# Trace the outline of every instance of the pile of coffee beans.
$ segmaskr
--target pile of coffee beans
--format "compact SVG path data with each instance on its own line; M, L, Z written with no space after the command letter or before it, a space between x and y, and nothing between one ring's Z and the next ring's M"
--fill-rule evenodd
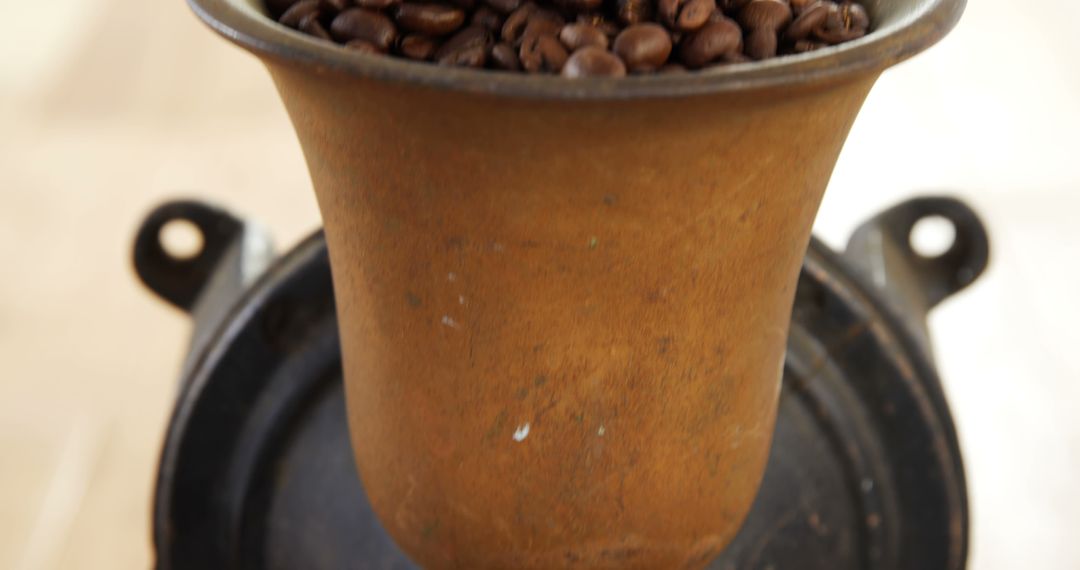
M531 73L559 73L566 77L617 76L658 72L667 73L765 59L779 55L806 52L858 38L866 34L871 23L864 6L848 0L590 0L265 0L268 13L284 25L363 53L391 55L445 65Z

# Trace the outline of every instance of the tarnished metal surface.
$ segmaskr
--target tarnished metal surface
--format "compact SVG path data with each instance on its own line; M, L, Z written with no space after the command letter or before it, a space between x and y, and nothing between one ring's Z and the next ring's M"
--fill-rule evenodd
M302 145L323 219L333 270L349 421L357 467L374 510L403 550L430 568L696 568L729 543L747 514L762 478L774 427L787 327L802 255L832 168L865 96L883 69L931 45L953 26L963 8L963 0L902 0L868 3L876 28L862 39L813 53L703 72L627 79L573 81L440 68L379 57L359 57L303 37L265 18L256 0L191 0L200 18L266 63Z
M897 304L869 280L856 276L842 259L814 241L806 257L796 299L777 428L761 492L734 542L710 566L718 570L759 570L787 568L806 570L960 570L964 565L967 548L967 504L962 465L948 408L927 351L897 313ZM348 443L329 269L321 236L316 235L278 262L233 308L228 319L214 331L180 397L163 456L155 512L155 536L159 568L413 568L376 521L355 474ZM920 321L925 315L910 313L903 318Z

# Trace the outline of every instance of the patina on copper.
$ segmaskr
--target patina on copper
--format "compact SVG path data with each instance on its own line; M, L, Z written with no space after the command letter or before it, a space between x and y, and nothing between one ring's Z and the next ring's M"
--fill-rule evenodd
M613 79L568 80L436 67L389 58L360 56L287 30L259 14L256 0L191 0L200 17L266 62L300 136L323 215L338 302L349 411L357 464L371 502L390 534L414 559L429 568L657 568L702 566L738 531L759 485L772 434L783 354L796 280L815 214L838 153L863 100L881 70L935 42L953 25L962 8L962 0L885 0L868 4L878 29L864 39L813 53L698 73Z

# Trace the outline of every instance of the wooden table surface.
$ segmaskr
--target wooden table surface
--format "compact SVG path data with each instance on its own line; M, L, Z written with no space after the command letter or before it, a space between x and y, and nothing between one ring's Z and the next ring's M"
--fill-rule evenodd
M318 216L298 145L266 74L256 61L205 31L181 1L60 0L4 4L8 24L0 38L0 292L0 569L146 568L152 564L149 508L156 460L190 326L185 316L161 303L139 286L129 266L131 236L145 212L168 197L193 196L211 200L263 222L285 248L318 226ZM956 32L932 51L886 74L867 102L839 164L817 224L818 234L838 247L855 225L878 210L922 191L961 195L983 214L994 238L993 266L975 286L938 308L931 321L938 357L964 445L974 512L972 569L1072 569L1080 565L1080 485L1080 362L1075 357L1080 319L1080 231L1076 213L1080 199L1080 55L1073 32L1080 5L1063 0L1028 3L984 0L973 2Z

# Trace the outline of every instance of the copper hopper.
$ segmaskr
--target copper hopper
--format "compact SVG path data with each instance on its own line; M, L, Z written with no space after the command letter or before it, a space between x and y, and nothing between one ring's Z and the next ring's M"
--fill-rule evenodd
M304 148L325 224L341 330L349 417L356 460L368 497L389 533L413 559L429 568L690 568L703 566L734 537L755 496L769 450L796 279L818 205L850 126L879 72L938 41L959 18L963 0L867 0L876 30L861 40L817 52L693 74L580 80L449 69L386 58L360 56L281 27L262 14L259 0L190 0L198 14L217 31L263 59L273 76Z

